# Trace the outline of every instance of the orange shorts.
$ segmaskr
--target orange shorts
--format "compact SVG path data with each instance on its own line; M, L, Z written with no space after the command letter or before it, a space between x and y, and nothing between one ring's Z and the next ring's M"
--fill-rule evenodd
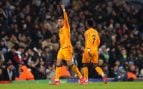
M85 48L82 59L82 63L97 63L98 65L98 51L96 50L90 50L90 51L89 53L87 48L86 50Z
M67 60L72 60L73 54L73 49L69 47L70 48L60 48L58 52L57 59L60 60L64 60L69 61Z

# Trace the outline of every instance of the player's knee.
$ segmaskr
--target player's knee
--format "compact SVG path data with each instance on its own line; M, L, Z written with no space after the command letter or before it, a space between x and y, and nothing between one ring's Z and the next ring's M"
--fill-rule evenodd
M74 65L75 64L71 64L67 66L70 68L71 69Z
M68 61L66 62L68 67L74 66L73 65L72 61Z
M89 63L83 63L83 67L88 67L89 65Z
M63 65L61 63L57 63L56 66L57 67L61 67Z
M98 64L96 63L92 63L92 65L94 68L98 67Z

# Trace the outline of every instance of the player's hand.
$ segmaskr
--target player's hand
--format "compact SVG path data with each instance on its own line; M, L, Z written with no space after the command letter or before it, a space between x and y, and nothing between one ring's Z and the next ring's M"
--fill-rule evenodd
M90 52L90 49L88 47L87 51Z
M93 55L90 53L90 49L91 48L87 49L88 53L88 54L92 59Z
M65 10L65 8L63 4L61 4L61 7L64 12Z

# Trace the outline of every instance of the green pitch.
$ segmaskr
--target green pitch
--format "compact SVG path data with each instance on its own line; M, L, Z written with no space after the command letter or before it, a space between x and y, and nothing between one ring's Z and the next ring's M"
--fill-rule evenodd
M25 81L18 81L20 82L16 82L9 84L0 84L0 89L143 89L143 82L109 82L108 84L104 84L101 82L94 83L90 83L87 85L81 85L77 83L64 83L64 82L60 85L49 85L48 82L42 81L31 81L33 82Z

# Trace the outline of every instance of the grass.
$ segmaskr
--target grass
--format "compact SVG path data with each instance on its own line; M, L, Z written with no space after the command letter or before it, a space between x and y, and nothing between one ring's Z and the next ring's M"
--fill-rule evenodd
M143 89L143 82L110 82L107 84L103 84L102 82L90 83L87 85L80 85L77 83L63 83L60 85L49 85L48 82L36 81L31 82L27 81L18 81L20 82L16 82L9 84L0 84L0 89Z

